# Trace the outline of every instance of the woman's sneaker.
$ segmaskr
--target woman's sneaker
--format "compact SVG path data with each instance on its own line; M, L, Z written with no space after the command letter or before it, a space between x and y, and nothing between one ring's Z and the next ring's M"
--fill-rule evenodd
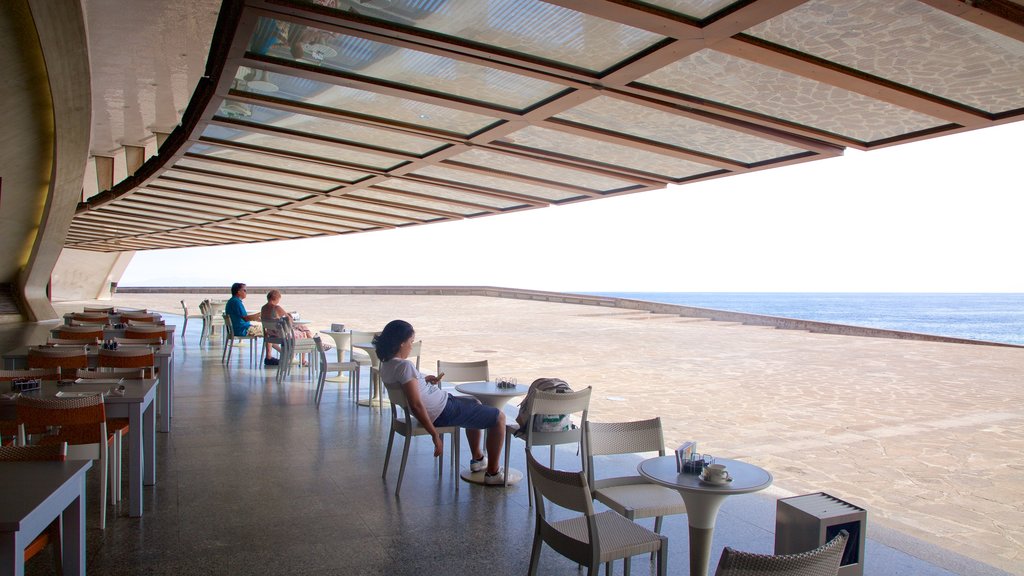
M470 470L474 473L479 472L486 469L487 463L487 457L485 456L478 460L471 459L470 466Z
M505 481L505 475L503 469L499 469L495 474L485 473L484 482L485 485L504 485Z

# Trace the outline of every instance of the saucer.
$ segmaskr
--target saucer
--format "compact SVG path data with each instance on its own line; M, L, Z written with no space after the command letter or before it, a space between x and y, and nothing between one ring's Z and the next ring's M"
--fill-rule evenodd
M697 478L703 483L715 486L721 486L726 485L732 481L732 478L727 478L721 481L714 481L707 479L703 473Z

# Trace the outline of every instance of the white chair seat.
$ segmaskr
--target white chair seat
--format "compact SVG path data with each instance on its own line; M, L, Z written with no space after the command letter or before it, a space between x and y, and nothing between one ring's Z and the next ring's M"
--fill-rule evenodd
M686 513L686 508L681 496L678 491L646 482L641 476L630 478L624 478L630 483L618 486L612 485L602 487L602 481L597 481L592 491L595 499L627 518L647 518Z
M660 549L660 541L656 538L652 538L652 532L612 511L606 511L593 516L598 532L600 555L600 562L604 563L617 559L654 552ZM550 527L574 540L589 544L587 516L578 516L570 519L551 522Z

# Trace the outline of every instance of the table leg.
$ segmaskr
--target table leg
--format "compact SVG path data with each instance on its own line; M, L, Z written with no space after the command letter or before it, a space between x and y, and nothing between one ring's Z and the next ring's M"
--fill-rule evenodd
M69 576L84 576L86 572L85 556L86 552L85 539L86 534L85 525L86 521L85 506L85 479L83 474L79 482L78 489L78 495L74 500L64 511L61 516L61 536L60 549L62 568L62 573Z
M19 546L18 541L17 534L12 531L0 532L0 574L11 574L15 576L24 576L24 545Z
M718 512L727 495L688 492L680 491L686 505L689 529L690 576L707 576L708 572L714 528Z
M129 415L129 458L130 462L129 471L129 516L134 517L141 517L143 513L142 493L144 456L143 451L143 418L141 406L132 406Z
M171 405L171 398L173 383L172 364L171 360L172 354L159 359L160 382L158 386L158 398L160 418L158 423L160 432L170 432Z
M155 454L156 450L155 446L156 440L156 411L153 403L151 401L148 405L142 415L143 436L142 439L142 448L144 467L143 485L151 486L156 484L156 467Z

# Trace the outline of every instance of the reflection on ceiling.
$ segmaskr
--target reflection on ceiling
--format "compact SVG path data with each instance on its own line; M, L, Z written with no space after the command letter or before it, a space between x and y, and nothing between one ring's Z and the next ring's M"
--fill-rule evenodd
M470 218L656 189L840 155L846 146L866 150L1019 120L1024 112L1024 6L1006 0L966 3L955 0L669 0L638 2L609 0L227 0L221 7L205 71L179 126L153 158L125 180L83 201L66 240L69 247L105 251L216 245L354 233ZM167 123L168 110L185 107L154 81L151 106L134 125ZM111 85L97 106L110 108L119 87ZM203 10L208 2L174 3L178 10ZM166 78L182 83L170 53ZM165 9L149 16L170 23L177 17Z

